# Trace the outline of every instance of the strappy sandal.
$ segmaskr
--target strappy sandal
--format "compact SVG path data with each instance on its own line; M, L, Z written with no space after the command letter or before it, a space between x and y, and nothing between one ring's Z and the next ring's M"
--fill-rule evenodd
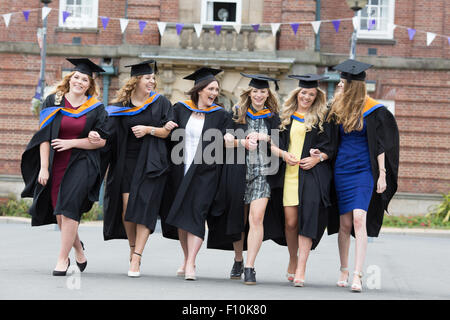
M341 280L336 283L337 286L340 287L347 287L348 285L348 279L349 275L346 276L348 277L344 280ZM348 268L346 268L340 267L340 271L343 272L348 271Z
M363 274L362 272L354 271L354 275L357 275L360 279L360 284L357 284L353 283L351 287L351 291L354 292L362 292L362 280Z

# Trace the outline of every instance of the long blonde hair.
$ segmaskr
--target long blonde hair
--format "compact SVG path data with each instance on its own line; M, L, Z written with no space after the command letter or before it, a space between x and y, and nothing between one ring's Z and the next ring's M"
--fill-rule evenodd
M55 93L55 103L56 105L60 105L63 97L66 93L68 93L70 89L70 85L69 83L71 78L75 73L77 71L73 71L65 76L56 86L55 90L51 92L51 94ZM90 81L90 85L86 93L87 96L92 96L97 97L99 94L99 89L95 81L92 77L88 75L89 81Z
M342 93L338 94L332 103L330 112L327 120L333 119L338 124L342 124L344 132L348 133L355 130L360 131L363 129L363 113L362 111L364 107L366 99L366 85L364 81L355 81L348 82L344 80L344 87Z
M251 99L250 94L254 87L249 87L240 94L240 100L237 105L233 108L233 120L237 123L242 124L246 124L246 116L248 108L251 104ZM265 105L271 112L273 114L279 113L280 108L278 100L274 93L268 88L267 88L269 95L266 100Z
M319 132L323 132L323 123L325 120L326 114L328 110L326 102L326 95L324 91L317 86L317 94L315 99L313 103L310 107L305 115L305 124L307 132L312 130L317 124L319 128ZM282 110L280 116L281 121L280 130L285 130L286 128L292 121L291 117L298 108L298 95L300 91L305 88L299 87L291 91L291 92L283 105L283 109Z
M137 86L137 85L143 76L144 75L140 75L138 76L134 76L130 77L124 85L117 91L116 96L112 103L122 102L124 106L128 104L131 100L131 96L135 90ZM156 81L156 77L155 80L155 90L157 85Z

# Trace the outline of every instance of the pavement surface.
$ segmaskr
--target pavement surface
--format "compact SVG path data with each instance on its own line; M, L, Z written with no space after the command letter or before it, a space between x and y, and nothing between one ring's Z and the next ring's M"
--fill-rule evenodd
M383 230L379 237L369 239L365 268L363 293L352 293L349 288L340 288L335 285L339 272L339 259L337 247L337 235L324 236L316 250L312 251L308 262L305 287L297 288L285 279L288 257L287 248L270 241L264 242L256 260L257 286L245 286L242 281L228 279L234 256L232 252L207 249L204 242L197 259L197 281L188 281L174 275L182 260L181 248L178 241L162 238L159 227L150 237L143 255L140 278L127 278L129 250L127 242L123 240L103 241L101 223L80 224L79 234L86 246L87 268L83 273L72 273L65 277L54 277L50 274L56 263L60 242L60 234L53 225L32 228L27 219L0 219L0 300L31 299L56 300L94 299L119 300L248 300L387 300L432 299L445 300L450 298L450 278L449 274L450 258L450 232L424 232L408 233L404 230L390 231ZM354 270L354 238L350 250L350 272ZM73 251L70 256L72 265L76 265Z

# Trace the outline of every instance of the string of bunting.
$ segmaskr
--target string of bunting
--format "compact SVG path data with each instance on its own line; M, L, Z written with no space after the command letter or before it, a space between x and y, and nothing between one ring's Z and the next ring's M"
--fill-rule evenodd
M352 18L337 19L331 20L307 21L284 23L275 23L253 24L248 25L236 24L232 25L239 35L242 26L251 26L255 32L259 31L260 26L265 25L270 25L274 37L282 25L290 25L295 35L297 35L300 25L311 25L316 35L319 31L322 23L332 23L337 34L342 21L347 21L352 20L354 29L358 29L359 23L359 17L356 16ZM103 29L106 30L110 20L119 20L120 24L121 32L125 32L130 21L137 22L139 27L141 35L148 23L156 23L161 37L163 36L168 22L159 22L132 19L114 18L103 16L98 16L101 20ZM417 32L427 33L427 47L431 44L436 37L446 37L450 46L450 36L424 31L389 23L388 25L389 31L393 31L397 28L406 29L410 40L413 40ZM21 12L14 12L2 14L6 27L8 29L12 15L22 14L27 23L30 13L35 11L42 10L42 21L50 14L52 10L60 11L56 9L45 7L41 9L37 9L25 10ZM193 26L197 36L200 37L204 25L210 24L188 24ZM375 29L376 23L375 19L369 18L367 25L368 31ZM182 23L176 23L176 29L177 35L180 35L183 29L186 25ZM67 11L61 11L64 25L71 14ZM220 35L222 27L220 24L214 24L214 28L217 35Z

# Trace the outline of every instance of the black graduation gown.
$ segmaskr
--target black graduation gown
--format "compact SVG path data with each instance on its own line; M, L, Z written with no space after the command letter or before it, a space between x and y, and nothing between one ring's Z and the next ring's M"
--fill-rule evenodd
M394 115L384 106L377 109L365 117L367 128L367 133L368 143L372 173L374 181L374 187L367 214L366 224L367 230L368 237L378 237L383 222L384 212L387 208L390 201L394 195L397 189L399 158L399 133L396 121ZM333 199L332 213L329 217L328 228L328 234L330 235L338 232L340 222L335 189L332 183L332 191ZM377 156L384 152L385 154L386 182L387 186L385 191L381 195L376 192L379 175ZM339 144L339 125L333 124L333 140L336 145L336 151ZM354 237L354 230L352 227L352 234Z
M233 162L228 161L224 166L221 177L220 186L211 209L211 214L208 218L208 225L209 229L208 236L207 248L226 250L233 250L233 242L241 240L241 233L245 231L244 244L244 250L247 250L247 237L249 229L249 224L244 224L244 197L246 185L246 172L247 168L246 164L238 164L237 159L240 147L231 149L226 149L227 159L233 159ZM264 234L263 241L271 239L277 242L283 241L283 224L281 215L283 211L279 211L274 204L279 202L280 194L277 190L279 183L274 175L267 175L267 181L271 188L271 196L267 205L263 223L264 225ZM270 135L272 129L279 130L280 120L279 116L276 114L269 118L263 118ZM242 129L242 131L236 131L236 133L245 133L248 128L248 124L238 124L233 121L231 129L235 130ZM273 142L278 145L277 139L272 136ZM245 139L245 135L239 136L235 137L241 139ZM246 155L248 150L243 149Z
M172 163L168 181L164 197L161 220L163 236L170 239L178 239L178 233L177 228L187 231L203 239L205 232L205 222L215 195L219 181L222 168L223 161L217 162L210 164L205 163L202 158L201 164L192 163L185 176L184 173L184 163L176 164ZM205 114L205 119L202 134L202 138L207 129L217 129L221 131L220 141L217 141L218 151L223 153L223 136L229 125L230 119L229 114L223 109ZM181 103L176 103L173 108L174 116L174 121L180 126L172 131L172 136L179 134L185 129L192 112ZM199 142L196 157L196 159L201 151L202 155L206 148L214 143L215 139L214 137L211 142L203 139ZM177 145L178 141L172 141L172 150ZM183 132L181 142L184 147L185 140ZM182 159L184 154L182 149L179 154Z
M20 196L25 197L33 197L33 202L28 212L32 217L32 226L36 226L57 223L54 212L72 217L77 216L81 217L82 213L89 211L94 202L98 200L100 185L101 187L100 153L99 149L92 150L72 149L71 156L66 170L62 179L58 195L58 199L54 211L51 202L51 188L52 166L55 150L50 146L49 172L50 176L45 187L37 182L40 169L40 143L58 138L59 130L63 115L59 111L53 121L35 133L22 154L21 165L22 176L25 183L25 187ZM100 105L86 114L86 124L79 138L86 138L89 132L93 130L98 132L103 139L108 139L108 133L106 127L107 114L102 103ZM43 104L43 108L55 106L55 95L53 94L47 97Z
M158 217L170 162L167 147L167 140L150 135L145 135L142 139L141 147L138 155L137 162L131 181L128 204L125 214L125 220L146 226L153 234ZM104 240L119 239L127 239L122 219L122 210L123 206L121 190L121 183L124 172L127 144L128 129L124 120L126 116L109 116L108 123L111 134L108 144L102 151L102 169L104 173L109 165L105 187L104 204L104 217L103 232ZM168 121L172 120L172 107L170 101L165 97L161 95L143 111L138 114L142 121L141 125L160 127L164 126ZM120 101L113 106L124 107Z
M318 149L322 152L328 155L329 159L319 163L309 170L304 170L299 167L298 182L298 195L299 199L298 214L298 234L312 239L312 250L316 248L327 226L329 208L331 207L331 184L333 176L331 165L332 158L334 159L336 150L335 145L332 140L333 127L330 123L324 122L323 127L324 131L319 133L319 127L314 127L306 133L301 156L301 159L310 157L310 149ZM288 152L292 122L287 128L280 133L280 148ZM277 204L280 210L284 212L282 198L286 165L283 160L276 177L280 181L281 187L279 191L281 194L281 202ZM287 245L285 240L281 245Z

